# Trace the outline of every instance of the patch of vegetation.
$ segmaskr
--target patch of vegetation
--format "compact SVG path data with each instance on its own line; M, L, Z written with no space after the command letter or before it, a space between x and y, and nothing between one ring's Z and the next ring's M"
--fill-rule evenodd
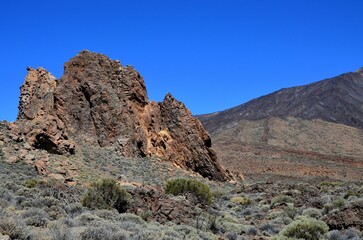
M109 209L114 208L121 213L126 212L129 206L131 197L125 190L120 187L114 179L105 178L93 183L91 187L84 196L81 201L82 205L89 208L94 209Z
M246 197L240 196L235 196L237 197L232 197L231 200L231 202L242 205L243 206L247 206L251 204L252 203L251 199Z
M209 204L212 203L212 194L208 185L196 180L183 178L176 178L178 179L174 179L168 180L165 184L164 189L167 194L180 195L188 193L190 193L194 195L200 200L204 202Z
M39 182L35 179L29 179L24 182L24 186L28 188L32 188L36 186L38 183Z
M339 182L330 182L324 181L319 184L319 185L321 188L328 187L332 188L339 187L343 185L343 183Z
M297 220L288 225L287 227L283 229L279 236L275 238L277 240L289 238L298 239L312 240L316 240L323 239L326 233L328 232L329 228L325 222L318 220L310 218L301 218Z
M274 197L271 202L271 206L274 207L284 203L286 204L287 203L294 203L295 201L292 197L285 195L279 195L275 197Z
M345 205L345 201L344 199L339 197L340 198L335 199L332 203L332 204L334 208L339 208L344 206Z
M307 217L311 218L320 219L322 216L322 214L320 210L315 208L308 208L304 210L303 210L302 214Z

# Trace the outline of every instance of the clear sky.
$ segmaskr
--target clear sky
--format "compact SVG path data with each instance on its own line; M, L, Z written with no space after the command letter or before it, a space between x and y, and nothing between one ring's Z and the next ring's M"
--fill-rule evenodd
M63 64L83 49L102 53L113 59L119 59L123 65L132 64L141 74L145 80L150 100L161 101L166 93L170 92L179 100L184 102L194 114L210 113L239 105L249 100L282 88L305 84L357 69L363 66L363 0L357 0L194 0L166 1L152 0L104 0L100 1L86 0L7 0L0 3L0 120L12 121L16 119L20 87L26 74L26 66L44 67L59 79L63 73Z

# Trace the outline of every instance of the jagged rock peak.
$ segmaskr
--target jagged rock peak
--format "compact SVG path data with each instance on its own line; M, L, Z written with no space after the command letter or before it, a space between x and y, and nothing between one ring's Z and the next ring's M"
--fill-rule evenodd
M17 134L25 137L27 142L34 147L46 150L51 153L60 154L74 153L74 143L68 139L68 135L66 132L65 124L60 120L54 107L54 96L57 85L57 79L50 73L42 68L35 69L28 67L28 73L23 84L20 89L20 96L18 116L16 121L17 125L13 130Z
M53 111L53 98L52 96L55 90L57 84L56 79L51 73L42 68L34 69L30 67L27 67L28 73L25 79L25 81L20 90L21 92L19 106L19 110L17 119L33 119L40 116L44 115Z
M149 101L143 78L132 66L122 66L119 61L110 59L104 55L87 51L82 51L64 65L64 75L57 81L51 74L40 68L36 70L29 68L28 74L21 89L18 120L20 132L32 146L44 149L52 153L74 153L78 146L72 143L81 141L88 144L98 145L102 147L109 147L127 157L150 157L157 156L173 162L179 166L197 172L210 179L225 180L229 178L226 172L218 163L216 154L211 147L211 139L200 123L181 102L177 101L171 94L167 94L161 103Z

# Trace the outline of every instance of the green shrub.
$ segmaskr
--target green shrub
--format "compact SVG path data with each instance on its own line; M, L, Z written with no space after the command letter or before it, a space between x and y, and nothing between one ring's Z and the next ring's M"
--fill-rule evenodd
M231 198L231 202L242 205L242 206L246 206L251 204L252 203L251 199L250 199L246 197L236 196L238 197L233 197Z
M274 197L271 202L271 206L273 207L279 205L283 203L294 203L294 199L292 197L285 195L279 195L275 197Z
M309 208L305 209L302 213L304 216L312 218L318 219L322 217L322 214L320 210L315 208Z
M333 187L331 188L339 187L343 185L343 183L339 182L328 182L324 181L319 184L319 185L321 188L326 187Z
M113 208L117 209L121 213L126 212L129 206L130 202L130 196L125 190L120 187L114 179L100 179L100 180L92 184L91 188L87 192L82 199L81 202L83 206L93 209L109 209Z
M326 224L325 222L318 220L310 218L301 218L297 220L288 225L285 229L283 229L279 235L279 236L283 238L276 238L279 239L284 239L283 237L299 239L312 240L316 240L323 239L325 234L328 232L329 228Z
M29 179L24 182L24 186L28 188L32 188L36 186L38 182L37 181L36 179Z
M293 203L287 203L287 207L284 209L286 213L289 218L294 219L298 212L298 210L299 209L295 208Z
M167 181L164 187L166 193L168 194L179 195L187 193L190 193L194 195L200 200L208 204L212 202L212 194L209 187L205 184L193 179L177 178L179 179L175 179L169 180Z
M81 240L102 240L106 239L115 240L125 240L129 239L129 235L126 231L119 229L118 231L114 229L110 230L109 228L100 226L102 227L93 227L87 228L80 234Z
M359 193L358 191L348 190L344 196L344 199L349 199L351 197L359 197Z
M25 225L19 217L13 216L14 217L0 219L0 231L3 235L7 235L12 239L17 239L22 240L29 239L29 234L28 230Z
M339 198L335 199L332 203L333 207L335 208L339 208L345 206L345 200L342 198Z
M269 211L270 210L270 206L268 205L263 205L261 206L260 207L260 211L265 212L265 213Z

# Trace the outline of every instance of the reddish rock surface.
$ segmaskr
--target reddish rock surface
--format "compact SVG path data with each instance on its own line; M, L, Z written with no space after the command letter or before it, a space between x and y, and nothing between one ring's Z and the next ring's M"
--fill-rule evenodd
M219 164L215 153L211 147L211 141L208 134L197 119L193 117L184 104L176 100L171 94L167 94L163 102L159 103L149 101L143 79L133 67L121 65L119 61L112 60L103 55L87 51L83 51L64 65L64 74L59 81L44 69L28 69L28 74L21 89L21 93L18 118L13 132L18 136L24 136L26 141L32 146L36 148L44 149L51 153L62 154L72 154L78 149L74 142L80 141L105 147L113 147L122 155L128 157L146 157L157 156L173 162L179 166L199 173L206 178L217 180L225 180L229 178L225 171Z
M358 200L355 202L351 203L346 206L332 212L325 216L324 217L323 219L328 225L331 229L347 229L353 227L357 228L358 230L363 231L363 200Z
M51 153L61 154L70 153L74 153L74 143L68 140L68 136L66 132L64 123L60 120L54 107L54 92L57 86L57 82L54 76L44 69L40 68L36 69L28 68L28 72L24 83L21 87L21 92L17 122L16 126L12 127L13 132L19 136L25 136L26 140L30 145L40 149L44 149Z
M178 224L190 224L194 221L197 216L196 208L206 209L207 207L194 200L192 195L188 195L183 197L179 196L179 197L172 198L164 193L164 191L159 188L146 187L139 187L134 189L130 192L134 201L131 208L130 208L129 212L139 215L145 216L148 220L152 219L162 224L171 221Z

